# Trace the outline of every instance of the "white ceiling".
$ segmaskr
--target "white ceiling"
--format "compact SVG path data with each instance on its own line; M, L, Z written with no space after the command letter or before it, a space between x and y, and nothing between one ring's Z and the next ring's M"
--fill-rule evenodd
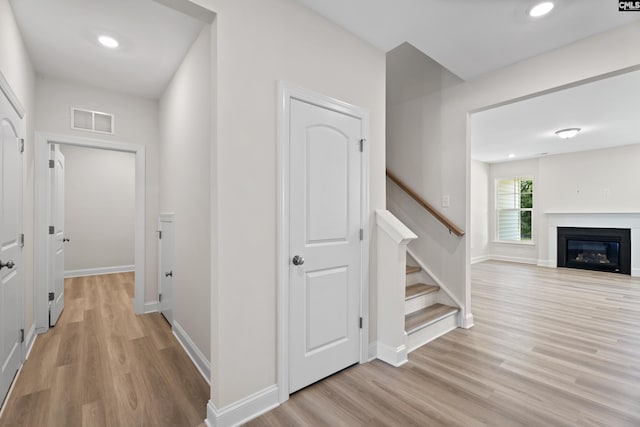
M534 0L297 0L386 52L391 50L404 42L408 42L464 80L469 80L486 73L560 47L594 34L640 19L640 13L618 12L618 2L611 0L554 0L556 6L550 14L542 18L534 19L528 16L527 11L540 1Z
M543 153L554 154L582 151L640 143L640 129L638 118L640 114L640 70L608 78L480 112L471 115L471 158L490 163L538 157ZM564 140L553 134L557 130L575 127L583 129L578 135L572 139ZM511 153L515 154L514 158L507 158Z
M101 88L158 99L189 48L201 30L203 23L151 0L10 0L26 45L38 73ZM120 41L120 47L113 51L97 45L97 35L103 33L114 36Z

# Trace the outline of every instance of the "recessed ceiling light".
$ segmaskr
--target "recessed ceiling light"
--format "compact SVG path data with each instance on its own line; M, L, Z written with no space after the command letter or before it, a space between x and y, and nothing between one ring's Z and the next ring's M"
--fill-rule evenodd
M529 14L531 17L539 17L543 16L547 14L554 8L554 4L551 2L544 2L538 4L532 8L530 9Z
M517 156L513 153L510 153L508 156L508 158L514 158Z
M118 47L119 46L119 42L114 38L106 35L102 35L98 37L98 39L99 43L104 46L108 48L114 49Z
M563 139L567 139L575 137L581 130L580 128L568 128L566 129L562 129L555 132L556 135Z

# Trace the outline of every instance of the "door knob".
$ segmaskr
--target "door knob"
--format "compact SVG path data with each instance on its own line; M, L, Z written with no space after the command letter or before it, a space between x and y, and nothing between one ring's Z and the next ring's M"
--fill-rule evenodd
M15 263L11 260L10 260L5 263L0 260L0 270L5 267L9 269L12 269L15 265Z
M63 238L63 243L66 242L70 242L70 239L68 238Z
M173 275L172 271L167 272L165 273L165 277L172 277Z
M297 255L293 257L292 262L293 264L297 266L305 264L304 263L304 258L298 255Z

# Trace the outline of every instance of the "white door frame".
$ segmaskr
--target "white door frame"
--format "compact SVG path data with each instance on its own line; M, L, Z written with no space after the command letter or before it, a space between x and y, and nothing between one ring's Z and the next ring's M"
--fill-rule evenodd
M26 318L27 314L26 304L27 298L26 275L26 256L24 246L21 252L21 258L20 262L21 270L21 284L23 288L21 314L21 327L24 331L24 340L21 345L21 355L20 360L21 364L25 361L27 353L27 347L32 341L33 325L28 332L25 329L30 320ZM27 138L26 125L26 111L0 69L0 90L5 96L20 118L20 128L19 132L24 142L26 151L26 142ZM25 199L24 195L27 185L25 178L27 169L26 158L26 153L22 154L22 185L21 202L22 214L19 220L19 226L21 233L25 233L24 225L25 211Z
M48 161L50 144L66 145L131 153L135 154L135 262L134 309L136 314L144 314L145 266L145 194L146 190L145 177L145 147L141 145L64 135L36 132L35 149L35 277L34 301L36 322L36 329L38 333L46 332L49 328L48 321L48 286L50 279L48 266L51 261L49 254L49 241L47 232L49 217L49 207L50 193Z
M289 274L290 262L289 233L290 219L289 215L290 149L289 145L290 131L290 100L296 99L358 118L362 124L362 136L367 142L369 137L369 112L363 109L336 99L304 89L286 82L278 81L278 104L277 149L278 155L277 178L277 345L277 374L278 396L280 404L289 399ZM370 215L369 202L369 144L365 143L362 157L361 180L361 226L364 231L361 251L360 315L363 319L363 327L360 331L360 363L368 362L369 312L369 219Z

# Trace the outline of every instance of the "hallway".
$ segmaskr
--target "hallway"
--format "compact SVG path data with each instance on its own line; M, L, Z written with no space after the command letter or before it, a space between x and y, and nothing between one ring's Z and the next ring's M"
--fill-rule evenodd
M209 397L209 387L172 334L169 325L158 312L136 317L133 313L131 301L133 294L133 273L113 274L65 279L65 308L56 327L38 337L10 395L0 418L0 426L199 426L206 417L206 404Z

